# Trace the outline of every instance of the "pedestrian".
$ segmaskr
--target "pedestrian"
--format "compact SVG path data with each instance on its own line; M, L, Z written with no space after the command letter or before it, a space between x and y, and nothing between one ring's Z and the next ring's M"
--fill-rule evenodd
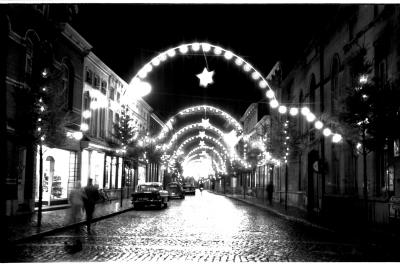
M274 188L272 181L270 181L267 185L266 189L267 191L267 197L270 205L272 205L272 200L273 196Z
M93 218L93 214L95 209L95 205L98 200L99 200L100 196L98 189L93 184L93 179L89 178L87 186L84 189L84 200L83 198L86 215L86 220L87 230L88 234L91 234L91 222Z
M72 224L76 224L75 229L75 233L76 237L74 239L71 244L65 242L65 249L70 253L74 253L80 251L82 248L82 244L80 240L80 228L78 224L77 224L81 219L83 207L84 206L83 199L84 194L79 181L77 182L76 183L75 188L71 191L68 198L69 200L70 205L70 209L69 222Z

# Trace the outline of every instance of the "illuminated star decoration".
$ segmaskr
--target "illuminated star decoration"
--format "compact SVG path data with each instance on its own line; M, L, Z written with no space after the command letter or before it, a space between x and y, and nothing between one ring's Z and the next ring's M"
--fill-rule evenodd
M210 124L208 117L207 119L202 119L201 126L204 126L202 127L206 128L210 126Z
M199 131L199 136L200 138L204 138L206 135L205 136L205 131Z
M200 86L207 87L208 85L213 83L213 81L212 77L214 73L214 71L208 71L207 68L204 68L203 72L199 74L195 75L200 79Z
M200 148L201 147L205 146L205 143L202 139L199 143Z

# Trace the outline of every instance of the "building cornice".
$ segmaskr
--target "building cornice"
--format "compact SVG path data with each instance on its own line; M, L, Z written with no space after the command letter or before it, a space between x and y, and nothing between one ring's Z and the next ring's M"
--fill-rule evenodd
M63 23L63 28L62 35L68 39L72 44L80 50L80 51L85 53L90 51L92 49L92 45L85 40L74 28L67 23L65 23L64 25Z

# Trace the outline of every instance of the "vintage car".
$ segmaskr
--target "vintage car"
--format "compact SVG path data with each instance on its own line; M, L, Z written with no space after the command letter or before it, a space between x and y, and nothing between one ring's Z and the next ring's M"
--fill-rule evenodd
M185 194L195 195L196 190L195 189L194 185L186 183L184 183L183 186L182 185Z
M181 184L180 184L177 182L171 182L167 184L166 188L167 192L168 190L169 198L178 198L183 199L185 198L185 194Z
M145 206L155 206L161 209L164 205L165 209L168 205L169 196L167 191L163 189L162 183L156 182L148 182L142 183L137 185L136 191L132 195L132 203L135 208L141 208Z

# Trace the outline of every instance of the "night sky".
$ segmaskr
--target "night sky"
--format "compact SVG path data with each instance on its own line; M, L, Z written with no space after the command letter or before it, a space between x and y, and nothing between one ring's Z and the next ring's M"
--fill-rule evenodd
M220 46L231 51L249 61L262 75L266 76L278 60L283 61L283 71L288 71L289 65L296 61L296 56L301 53L313 34L318 33L325 22L333 18L337 5L326 4L180 4L79 4L79 13L70 24L93 46L93 52L107 65L128 83L137 71L154 56L170 48L184 43L205 42ZM150 73L147 79L152 85L152 93L144 98L160 118L165 121L180 110L195 104L209 104L227 111L235 117L240 118L251 103L259 101L266 97L251 78L236 66L233 61L227 62L223 57L198 55L176 56L162 64ZM197 76L207 64L210 70L214 70L214 83L206 88L200 87Z

